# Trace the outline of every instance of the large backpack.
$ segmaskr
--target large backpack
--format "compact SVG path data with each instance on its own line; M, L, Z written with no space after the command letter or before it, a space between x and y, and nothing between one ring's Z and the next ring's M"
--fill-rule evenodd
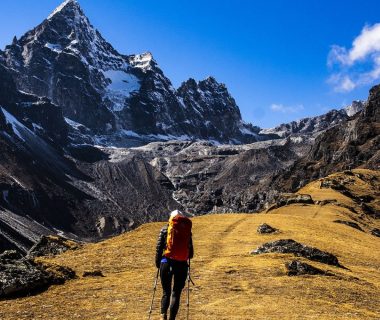
M189 258L189 254L191 237L191 233L192 223L190 219L179 214L170 218L169 221L168 232L167 237L166 248L164 254L165 257L175 260L180 261L185 261Z

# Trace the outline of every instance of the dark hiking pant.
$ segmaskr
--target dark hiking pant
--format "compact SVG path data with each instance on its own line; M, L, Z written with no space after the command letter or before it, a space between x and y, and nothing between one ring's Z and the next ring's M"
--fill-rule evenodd
M166 314L170 304L169 320L174 320L178 312L180 300L181 293L185 285L186 280L187 276L188 267L187 262L177 261L168 259L168 262L162 262L160 266L160 274L161 282L163 290L163 294L161 302L161 314ZM174 283L172 288L173 277L174 279Z

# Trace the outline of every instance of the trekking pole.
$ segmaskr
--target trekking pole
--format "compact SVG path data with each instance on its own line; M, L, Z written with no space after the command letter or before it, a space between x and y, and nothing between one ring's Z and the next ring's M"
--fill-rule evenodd
M152 312L154 299L157 285L160 269L158 268L157 268L157 273L155 278L153 290L153 294L151 303L149 313L148 320L150 320Z
M191 278L191 274L190 276L191 270L191 266L190 262L191 260L189 258L188 268L187 289L187 320L189 320L189 315L190 297L190 282L194 285L195 285Z
M190 301L189 297L190 289L190 258L189 260L188 272L187 283L187 320L189 320L189 307Z

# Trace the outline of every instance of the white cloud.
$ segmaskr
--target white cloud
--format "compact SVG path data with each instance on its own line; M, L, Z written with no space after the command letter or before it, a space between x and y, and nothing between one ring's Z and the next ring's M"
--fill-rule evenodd
M347 92L351 91L356 88L357 85L353 82L349 76L341 73L336 73L331 75L327 82L332 85L333 85L335 91L338 92Z
M328 57L328 66L330 66L330 67L337 63L339 63L343 65L348 64L348 56L346 48L335 45L332 45Z
M380 22L371 26L365 26L360 33L354 40L350 49L336 45L333 45L329 53L327 62L328 66L334 69L327 82L332 85L335 91L340 92L348 92L360 86L371 84L380 78Z
M373 53L379 53L380 49L380 22L372 26L365 26L362 31L360 35L354 40L352 48L349 53L349 58L352 63L359 60L364 59L369 55Z
M289 106L285 106L282 104L272 104L270 107L271 110L275 112L288 113L296 113L301 111L304 110L304 106L303 105Z

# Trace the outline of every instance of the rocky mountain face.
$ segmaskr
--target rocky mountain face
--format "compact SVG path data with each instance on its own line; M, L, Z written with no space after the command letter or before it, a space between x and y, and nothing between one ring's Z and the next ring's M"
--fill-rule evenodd
M217 141L226 141L237 144L242 143L248 143L257 140L266 140L277 137L275 135L271 136L259 135L259 128L243 122L241 116L240 111L235 101L228 91L224 84L218 83L212 76L205 80L197 82L192 78L182 84L178 90L178 96L185 109L186 118L190 120L190 124L198 130L197 135L202 137L206 136Z
M265 134L273 134L277 135L281 137L287 137L291 135L310 135L314 136L327 129L333 126L343 122L347 120L362 110L363 110L367 102L361 101L353 101L351 105L339 110L332 110L322 115L314 117L306 118L297 121L293 121L289 123L282 124L274 128L266 129L261 130L260 133Z
M177 91L163 73L150 53L129 56L118 53L90 23L76 0L67 0L39 25L6 47L3 57L4 62L11 72L18 89L34 95L47 97L55 104L61 106L64 115L75 131L79 124L89 129L87 134L96 144L126 146L137 140L149 141L156 140L167 140L171 138L194 139L213 139L219 142L235 143L250 142L265 138L260 136L257 129L242 121L239 109L225 87L212 78L197 83L191 79L186 81ZM77 139L80 134L73 134Z
M368 102L356 104L356 110L362 110L349 118L347 110L337 111L333 110L326 115L306 120L310 125L301 130L292 129L286 133L287 138L272 140L237 146L214 146L209 143L188 143L184 142L154 143L142 147L125 150L124 154L139 153L161 172L170 179L175 188L172 196L187 210L197 214L213 212L256 212L266 208L280 197L282 192L293 191L306 183L334 172L361 166L373 169L379 169L379 130L378 105L380 100L379 87L375 87L371 90ZM123 152L114 150L110 158L123 159Z
M26 127L38 135L44 138L52 144L65 145L68 140L68 128L66 123L64 120L61 109L53 104L48 99L43 98L17 90L16 86L11 76L10 70L6 67L0 64L0 107L7 109L2 112L4 118L4 112L12 113L11 117L16 117L22 120ZM1 125L1 115L0 117L0 127Z
M170 181L143 158L135 156L127 157L116 164L108 160L108 155L96 148L89 145L78 145L68 144L68 126L63 117L61 108L51 103L47 98L43 98L17 90L9 71L6 67L0 66L0 238L0 249L16 249L25 253L42 235L61 234L71 238L93 240L120 233L135 227L144 222L165 219L168 211L181 207L173 199L171 194L173 187Z
M116 162L122 161L126 156L137 155L147 160L154 167L168 178L174 186L173 198L189 212L196 214L203 214L213 212L257 212L267 205L270 200L278 194L278 190L270 191L270 186L273 176L292 165L295 161L307 153L314 139L306 137L298 137L296 138L279 139L243 145L227 145L215 146L209 142L186 142L176 141L151 143L142 147L125 149L103 149L103 151L109 153L111 161Z
M0 132L0 151L2 155L0 159L0 236L2 244L7 249L17 248L25 253L42 235L61 234L72 239L94 240L117 234L131 229L145 222L165 219L170 211L181 206L171 196L173 187L168 179L143 159L136 157L128 157L117 163L109 162L106 154L90 146L77 147L68 154L62 154L19 122L11 122L13 133Z

